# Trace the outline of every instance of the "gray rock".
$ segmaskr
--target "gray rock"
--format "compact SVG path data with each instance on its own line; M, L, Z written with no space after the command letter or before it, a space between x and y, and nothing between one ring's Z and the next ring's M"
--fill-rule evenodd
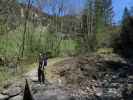
M8 98L10 96L0 94L0 100L4 100Z
M37 88L39 89L37 93L34 94L34 96L35 100L70 100L67 98L69 98L65 91L61 89L60 89L57 87L50 86L48 89L44 89L44 88L41 89ZM42 87L43 87L43 86L42 85ZM44 85L44 87L45 87L45 86Z
M21 93L21 88L19 87L10 87L10 88L2 92L2 94L10 96L15 96Z
M103 95L103 90L100 88L96 88L96 96L100 96L99 97Z
M8 100L23 100L23 96L19 95L14 97L13 97L10 99Z

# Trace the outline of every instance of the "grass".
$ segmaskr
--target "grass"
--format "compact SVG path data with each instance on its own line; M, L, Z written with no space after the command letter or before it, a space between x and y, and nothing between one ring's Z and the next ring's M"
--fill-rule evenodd
M0 74L0 87L2 88L6 85L10 83L6 83L11 80L18 79L18 80L23 78L23 75L37 67L38 67L38 64L35 60L31 62L25 62L19 66L16 73L12 72L10 72L12 71L8 69L1 66L0 69L1 67ZM53 58L48 60L48 66L46 70L46 76L48 80L50 80L52 75L53 75L52 70L51 72L52 69L50 68L54 68L52 66L57 62L59 62L63 60L64 60L64 58L58 57L57 58Z
M17 71L13 68L9 68L2 66L1 65L0 76L0 87L3 88L6 84L10 84L8 83L7 82L11 80L18 79L22 78L24 74L31 70L35 67L36 67L36 63L24 63L22 64L17 67Z
M37 29L36 27L34 32L33 27L34 26L30 24L32 23L28 23L29 28L28 35L31 35L31 38L35 41L29 41L31 39L28 39L24 42L26 42L24 56L27 57L37 55L39 53L39 49L41 50L46 48L47 47L46 44L50 45L51 47L51 41L54 45L55 47L56 45L56 43L59 37L57 37L57 39L48 32L47 31L43 26L38 26ZM23 25L19 26L14 30L9 32L9 33L1 35L0 38L0 55L1 57L5 57L9 58L10 57L12 61L12 57L14 57L18 56L20 52L20 48L22 41L23 29ZM0 69L0 87L4 85L7 80L11 80L15 78L17 78L23 76L23 74L29 71L35 67L37 67L37 63L32 63L37 61L32 61L32 58L34 57L30 57L30 63L26 61L22 62L23 63L18 66L18 69L16 73L9 71L14 69L6 68L1 66ZM62 41L59 48L60 56L66 56L73 55L74 51L75 51L75 47L76 43L71 39L67 39ZM62 58L54 58L49 60L50 65L49 66L55 62L62 60ZM30 48L29 45L31 46L32 46L32 52L28 49ZM50 50L53 50L52 52L56 52L49 46ZM47 40L47 36L50 41L45 41ZM41 39L41 41L42 42L39 42L37 41ZM33 43L32 44L32 45L29 44L29 42ZM48 74L47 76L49 77L50 75ZM50 73L49 70L48 73ZM43 28L43 33L42 31ZM50 40L53 39L52 41ZM41 48L40 46L41 44ZM41 35L41 38L40 37Z
M76 43L74 40L69 39L67 40L63 40L60 46L61 55L66 56L64 55L68 56L71 55L69 56L73 55L74 55L74 54L76 50L75 51Z

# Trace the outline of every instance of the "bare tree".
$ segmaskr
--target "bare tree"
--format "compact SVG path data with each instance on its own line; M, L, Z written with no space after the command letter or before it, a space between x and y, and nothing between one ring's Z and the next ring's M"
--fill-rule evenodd
M29 9L31 8L32 4L31 0L28 0L28 4L26 6L26 10L24 22L24 29L23 33L22 44L20 48L21 52L21 57L25 56L24 55L25 45L26 34L27 30L27 24L29 16Z

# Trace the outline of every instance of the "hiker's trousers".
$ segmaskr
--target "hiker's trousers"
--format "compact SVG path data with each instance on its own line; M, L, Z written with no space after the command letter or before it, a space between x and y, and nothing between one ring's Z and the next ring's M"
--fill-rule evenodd
M41 84L42 81L44 83L45 82L45 78L44 71L39 68L38 71L38 80Z

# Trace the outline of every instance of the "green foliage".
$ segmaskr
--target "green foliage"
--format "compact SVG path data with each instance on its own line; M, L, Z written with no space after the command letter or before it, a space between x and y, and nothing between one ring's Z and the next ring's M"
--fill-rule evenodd
M87 0L86 4L86 8L83 15L82 16L82 33L79 39L78 38L78 43L79 43L81 48L80 51L81 52L85 53L87 52L90 53L88 52L93 52L98 48L107 47L111 46L110 45L109 41L112 34L112 29L113 31L112 24L112 0Z
M96 15L96 34L97 48L102 47L100 48L105 47L109 47L110 45L109 41L110 42L111 42L110 39L113 33L113 29L114 30L112 26L112 11L113 13L112 8L112 0L96 0L95 3L96 9L95 7Z
M76 51L76 46L77 44L74 40L68 39L64 40L62 40L60 47L61 54L59 55L66 56L74 56L75 55L77 50Z
M35 56L39 54L39 52L50 52L51 57L53 57L61 55L65 55L65 53L69 53L74 52L75 43L70 39L68 39L64 40L60 33L49 33L46 28L47 27L39 26L35 28L33 26L31 23L28 23L28 30L26 34L25 46L24 55L26 57L30 57ZM0 54L4 55L5 56L19 56L21 47L23 31L23 26L21 25L14 30L5 35L1 36L0 43Z

